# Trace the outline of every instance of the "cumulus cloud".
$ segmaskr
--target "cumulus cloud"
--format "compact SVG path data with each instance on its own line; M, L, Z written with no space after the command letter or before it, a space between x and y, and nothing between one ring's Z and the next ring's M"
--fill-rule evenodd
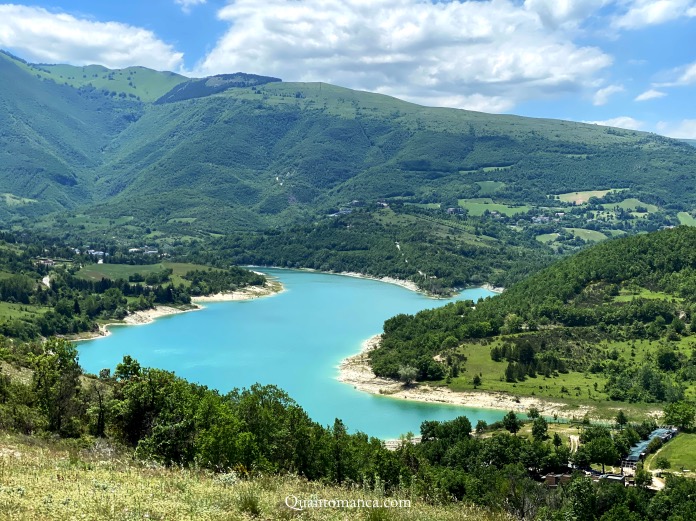
M33 61L49 63L68 63L76 65L85 65L95 63L114 68L120 68L135 65L141 65L157 69L180 70L183 64L183 54L176 51L174 47L162 41L152 32L141 28L115 22L98 22L62 13L54 13L42 8L8 4L1 4L0 9L0 47L12 50Z
M623 29L638 29L646 26L659 24L667 22L683 17L692 17L696 16L696 2L692 0L619 0L619 3L625 5L625 11L614 19L614 26Z
M174 0L175 4L180 5L183 12L189 13L194 6L205 4L208 0Z
M622 128L632 130L641 130L645 126L644 122L635 119L631 117L625 116L618 117L601 121L584 121L584 123L594 124L604 126Z
M578 26L589 16L594 12L605 5L609 4L613 0L525 0L524 5L527 10L537 13L546 26L554 28L563 26L567 28L573 28Z
M634 101L644 101L661 98L666 96L667 94L664 92L653 89L651 89L642 93L635 98Z
M526 6L513 0L432 2L417 0L308 0L301 2L289 0L269 0L263 4L250 0L235 0L219 11L217 16L231 25L228 31L195 69L197 76L242 70L278 76L288 81L326 81L348 87L380 92L423 104L500 111L508 110L521 101L585 89L597 82L597 74L612 63L612 59L598 48L577 45L562 31L549 31L540 16L545 4L557 21L568 20L571 15L553 8L553 3L530 0Z
M600 106L604 105L608 102L610 97L615 94L622 92L626 89L621 85L610 85L606 87L601 89L600 89L594 94L593 99L593 104L596 106Z
M681 139L696 139L696 119L686 119L679 122L666 122L662 121L657 124L657 129L659 133L670 137Z

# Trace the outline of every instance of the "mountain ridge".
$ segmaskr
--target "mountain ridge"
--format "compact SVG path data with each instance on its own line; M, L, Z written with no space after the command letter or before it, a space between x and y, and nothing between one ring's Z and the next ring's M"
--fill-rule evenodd
M696 150L686 143L652 134L566 121L488 114L454 109L423 107L390 97L319 83L286 83L270 77L241 74L194 80L152 71L148 100L134 94L127 82L129 69L107 72L104 81L114 86L112 90L81 84L90 78L75 78L78 68L52 70L52 79L7 54L0 54L5 77L12 71L13 84L21 84L29 95L14 91L7 81L0 88L0 99L5 96L5 117L20 117L24 129L40 119L35 110L18 111L15 106L35 107L36 99L71 100L57 107L50 123L34 132L49 145L74 134L74 147L54 150L55 166L48 168L38 145L22 165L10 164L6 171L21 182L0 181L0 191L15 200L30 199L51 204L6 206L1 210L6 217L34 216L79 208L82 213L116 219L129 215L143 227L161 229L185 221L187 233L222 233L311 222L358 202L369 207L384 200L449 208L490 197L493 204L553 208L555 194L584 190L625 190L626 195L674 214L696 209L696 196L680 188L696 180ZM10 155L24 154L29 134L20 128L4 149ZM73 114L84 114L79 132L69 127ZM208 85L194 96L181 93ZM484 192L481 186L495 186L494 192ZM80 188L73 190L53 178ZM33 175L22 175L28 164ZM40 187L51 182L48 193ZM41 193L53 194L49 202ZM154 98L154 90L165 93Z

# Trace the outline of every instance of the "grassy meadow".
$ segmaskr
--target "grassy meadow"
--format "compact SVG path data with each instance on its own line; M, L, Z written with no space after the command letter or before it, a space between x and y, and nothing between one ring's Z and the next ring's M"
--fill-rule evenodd
M494 203L492 199L488 198L480 198L476 199L460 199L458 203L460 207L468 210L469 214L473 216L481 216L487 210L491 212L498 212L510 216L529 211L533 207L529 206L514 206L498 203Z
M691 476L696 476L696 434L692 433L679 433L677 437L670 441L655 453L647 457L646 464L647 469L655 469L659 468L655 461L659 458L665 458L670 464L670 471L680 473L684 468L684 473Z
M188 272L195 270L207 270L212 268L202 265L189 263L169 262L165 261L160 263L145 265L106 264L91 264L84 267L79 271L77 276L89 280L100 280L104 278L108 278L113 280L120 279L125 279L137 273L141 275L146 276L151 273L161 272L165 269L173 269L171 280L176 285L181 284L188 286L190 283L182 277Z
M131 454L100 441L63 440L59 442L34 438L0 434L0 518L21 521L48 520L172 520L222 521L260 519L403 521L452 521L464 519L475 521L502 521L514 518L463 504L433 505L412 499L408 490L404 490L389 499L411 500L411 508L308 508L301 512L286 507L286 497L294 496L300 499L381 500L386 498L380 490L365 490L355 487L328 486L291 476L259 476L240 480L235 473L220 474L194 469L166 468L154 463L133 461Z

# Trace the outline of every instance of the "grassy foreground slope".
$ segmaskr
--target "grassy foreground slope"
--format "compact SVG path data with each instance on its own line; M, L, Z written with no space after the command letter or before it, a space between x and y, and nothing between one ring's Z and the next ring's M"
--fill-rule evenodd
M0 452L2 460L2 493L0 497L0 517L17 520L59 520L72 519L95 520L164 519L176 521L194 519L205 521L239 519L291 519L301 515L285 506L285 498L292 495L300 499L384 500L383 492L327 485L291 476L265 476L241 480L232 474L219 474L195 469L167 468L159 465L133 461L130 455L102 442L91 444L73 441L53 442L13 435L0 435ZM474 521L500 521L513 519L510 515L489 512L482 508L460 504L437 506L413 499L410 508L310 508L302 512L301 519L335 521L356 519L394 521L418 519L424 521L452 521L465 518ZM388 498L396 501L411 500L409 494L403 493Z

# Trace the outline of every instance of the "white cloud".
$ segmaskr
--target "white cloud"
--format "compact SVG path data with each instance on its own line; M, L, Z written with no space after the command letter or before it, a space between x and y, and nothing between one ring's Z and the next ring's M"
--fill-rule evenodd
M152 32L141 28L115 22L99 22L78 18L68 14L50 12L42 8L8 4L0 4L0 47L15 51L30 60L47 63L68 63L76 65L83 65L95 63L113 68L140 65L162 70L180 70L183 64L183 54L161 40Z
M613 25L618 28L625 29L638 29L646 26L659 24L667 22L683 17L692 17L696 16L696 1L690 0L619 0L619 3L625 5L626 9L624 13L614 19Z
M594 124L604 126L622 128L632 130L640 130L645 126L644 122L635 119L631 117L624 116L614 118L601 121L584 121L584 123Z
M672 70L662 74L662 79L668 80L661 83L656 83L655 86L660 87L674 87L690 85L696 83L696 62L673 69Z
M621 85L610 85L606 87L601 89L600 89L594 94L593 99L593 104L596 106L600 106L604 105L608 102L610 97L615 94L622 92L626 89Z
M642 93L635 98L634 101L644 101L661 98L668 95L664 92L653 89L651 89Z
M219 19L230 23L230 27L211 52L196 66L195 74L202 75L239 71L256 72L280 77L288 81L325 81L353 88L375 91L426 104L503 111L524 100L542 98L561 93L582 91L596 84L598 74L612 63L612 59L598 48L576 45L564 31L548 31L539 13L544 4L551 9L549 15L562 22L578 15L575 10L554 10L551 2L530 1L526 7L513 0L430 2L415 0L308 0L301 2L289 0L269 0L265 3L249 0L235 0L218 12Z
M696 83L696 62L695 62L681 69L681 73L675 83L677 85L688 85Z
M524 5L526 9L537 13L546 26L556 28L560 26L564 26L569 28L578 26L589 16L594 12L613 0L525 0Z
M659 133L670 137L681 139L696 139L696 119L686 119L679 122L666 122L662 121L657 124L657 129Z
M205 4L208 0L174 0L175 4L180 5L184 13L189 13L194 6Z

